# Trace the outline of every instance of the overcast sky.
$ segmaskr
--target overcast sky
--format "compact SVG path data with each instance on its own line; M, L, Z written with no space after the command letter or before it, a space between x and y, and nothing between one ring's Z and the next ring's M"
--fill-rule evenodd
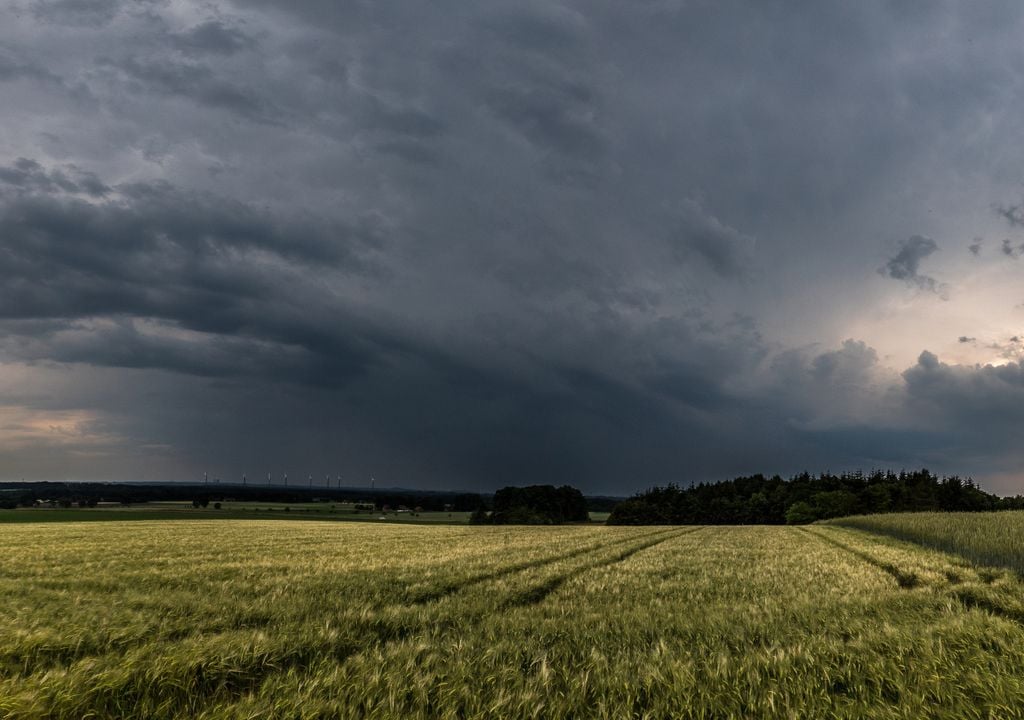
M413 2L118 0L6 0L0 14L0 478L171 480L341 474L345 483L484 490L512 483L570 483L592 493L627 494L655 483L717 480L743 473L917 467L972 476L992 491L1024 492L1024 31L1020 3L643 0L636 2Z

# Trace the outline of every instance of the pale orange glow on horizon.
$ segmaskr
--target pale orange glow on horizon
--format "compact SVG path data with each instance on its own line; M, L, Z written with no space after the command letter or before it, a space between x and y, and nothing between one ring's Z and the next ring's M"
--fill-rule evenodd
M93 411L79 409L69 410L45 410L29 408L22 405L0 405L0 450L10 450L28 447L51 446L85 446L94 451L103 446L115 444L120 438L97 427L101 415Z

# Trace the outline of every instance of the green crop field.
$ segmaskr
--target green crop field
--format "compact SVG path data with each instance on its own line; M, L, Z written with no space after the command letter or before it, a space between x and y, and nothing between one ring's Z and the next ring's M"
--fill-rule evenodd
M859 529L821 525L805 527L483 527L373 523L205 519L188 522L19 523L0 526L0 718L828 718L1024 717L1024 587L1014 572ZM1022 516L1007 514L1000 519L1024 527Z
M977 563L1009 567L1024 575L1024 512L950 513L924 512L920 513L899 513L841 518L829 522L837 525L862 529L910 541L957 554Z
M351 504L297 503L292 504L225 501L218 507L195 508L187 502L155 502L126 506L110 505L93 508L32 508L0 509L0 525L14 523L65 522L84 522L114 520L179 520L248 519L252 518L289 520L298 519L414 524L468 524L471 512L426 511L414 513L407 512L355 510ZM602 521L608 516L604 514L599 514Z

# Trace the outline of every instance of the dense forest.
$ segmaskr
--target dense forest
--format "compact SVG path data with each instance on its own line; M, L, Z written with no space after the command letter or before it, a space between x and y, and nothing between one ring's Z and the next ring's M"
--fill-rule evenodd
M622 525L692 524L797 524L846 515L914 511L968 511L1024 509L1024 496L1003 498L980 489L970 478L940 477L925 469L907 472L882 471L811 475L805 472L788 480L759 474L716 483L704 483L685 487L675 484L649 489L625 500L609 497L585 497L578 489L568 486L539 485L503 488L494 494L388 489L219 485L28 482L0 482L0 508L29 507L35 505L88 507L113 502L125 505L167 500L190 501L203 505L222 500L299 503L318 500L326 502L363 502L379 508L404 506L433 510L475 511L470 521L476 524L557 524L588 521L588 511L612 511L607 523Z
M760 474L717 483L704 483L686 488L674 484L649 489L617 505L608 520L608 524L631 525L683 524L800 524L828 518L858 514L918 511L975 511L1024 508L1024 497L1003 498L983 491L970 478L940 477L923 469L909 472L875 471L868 474L860 472L837 475L826 473L816 476L804 472L786 481L777 475L767 478Z
M550 485L534 485L525 487L505 487L496 492L493 499L492 511L489 513L482 507L472 514L470 522L474 524L497 524L542 525L561 524L573 522L587 522L589 518L587 501L579 490L568 485L557 487Z

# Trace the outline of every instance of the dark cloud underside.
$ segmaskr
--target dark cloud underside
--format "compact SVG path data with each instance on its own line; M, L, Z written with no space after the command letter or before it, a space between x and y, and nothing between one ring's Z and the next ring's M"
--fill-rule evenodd
M1003 478L1016 467L1020 349L1010 296L1024 243L1018 185L1020 100L1010 91L1024 67L1020 8L1010 3L908 7L875 1L838 6L742 2L605 5L571 2L430 3L25 1L0 8L0 384L1 458L10 476L156 478L340 472L398 485L488 488L511 482L572 482L590 491L626 493L658 482L715 479L743 472L928 464L941 469Z

